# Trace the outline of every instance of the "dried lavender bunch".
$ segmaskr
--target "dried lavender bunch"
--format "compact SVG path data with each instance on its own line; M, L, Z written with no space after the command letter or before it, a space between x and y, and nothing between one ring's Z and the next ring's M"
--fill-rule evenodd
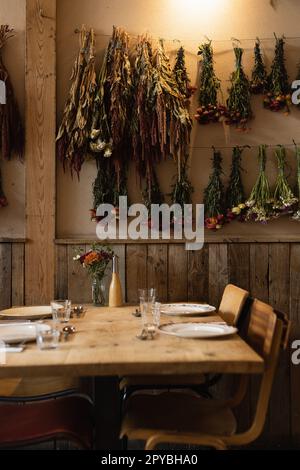
M215 74L214 67L213 50L211 45L211 41L203 44L199 47L198 55L202 56L201 57L200 87L198 100L199 104L195 118L200 124L207 124L211 122L219 122L221 118L225 113L225 107L220 105L218 101L218 96L220 92L220 81Z
M89 151L89 139L92 123L92 114L96 92L95 53L94 30L87 30L83 25L80 34L80 49L74 64L71 77L71 85L68 98L65 106L62 120L57 137L57 154L64 166L65 170L67 165L70 169L72 175L74 171L79 175L83 163Z
M227 100L227 107L228 109L226 117L226 124L231 125L236 125L240 129L245 130L248 122L253 116L251 106L251 89L249 80L245 73L242 65L243 49L239 47L234 47L234 51L236 62L236 69L232 74L230 79L231 83L231 87L229 90L229 96Z
M275 216L269 183L266 174L266 160L267 162L266 146L262 144L259 148L258 158L259 164L259 175L255 184L253 188L250 196L246 204L248 208L246 218L248 220L253 220L257 222L265 223L273 217Z
M221 178L222 172L222 157L220 152L214 149L213 150L212 169L212 173L209 179L208 185L204 192L205 220L206 227L214 229L219 228L223 224L224 220L224 187Z
M292 208L298 201L293 192L289 184L285 175L286 159L286 152L284 146L280 146L275 152L278 163L278 174L275 187L274 194L274 202L273 207L276 213L280 215L290 212Z
M241 173L242 169L241 164L242 154L245 149L237 146L233 148L231 170L229 183L226 194L227 219L231 220L238 216L242 219L241 217L246 207L245 202L245 196L244 187L242 182Z
M261 40L257 39L255 44L254 53L254 66L252 71L251 86L251 92L254 94L263 94L267 91L268 79L267 72L260 46L260 41Z
M0 79L5 83L6 93L6 104L0 104L0 146L2 158L8 160L12 158L13 154L16 154L20 160L23 160L24 154L24 131L18 105L14 93L13 87L7 70L3 62L2 55L2 51L8 41L13 35L13 29L6 25L0 25Z
M271 68L271 72L268 78L268 85L267 90L268 92L264 99L264 107L272 111L279 112L277 111L284 110L289 113L289 106L291 102L289 79L285 63L285 57L284 46L285 44L284 37L278 38L274 35L276 40L274 57Z

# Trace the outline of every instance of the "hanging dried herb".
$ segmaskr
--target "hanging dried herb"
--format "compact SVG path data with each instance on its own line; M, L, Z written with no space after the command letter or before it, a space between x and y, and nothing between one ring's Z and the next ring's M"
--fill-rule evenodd
M87 31L83 25L80 35L80 49L73 68L71 78L71 85L68 98L65 106L62 120L57 137L57 154L64 167L68 164L72 172L75 171L78 175L88 150L88 139L91 129L91 118L96 89L95 65L94 48L94 35L93 30Z
M262 144L259 148L258 158L259 164L259 175L255 184L252 190L250 197L246 203L247 208L248 207L246 219L249 220L253 220L257 222L265 223L273 217L274 217L273 202L272 198L269 183L266 174L266 159L267 161L266 146Z
M146 185L142 192L143 201L150 214L152 204L162 204L164 201L164 197L160 189L160 188L156 172L155 171L154 166L148 163L145 172L146 177L145 180Z
M229 96L227 100L227 105L228 111L226 117L226 124L235 125L240 129L245 130L247 126L247 122L253 117L251 106L251 92L250 83L245 73L242 65L243 49L239 47L234 47L234 51L236 62L236 69L232 74L230 79L231 83L231 87L229 90Z
M239 216L240 221L244 220L243 213L246 209L245 200L245 194L244 187L242 181L241 174L242 170L241 163L242 155L244 148L243 148L237 146L233 148L231 170L229 183L226 194L227 219L232 220Z
M222 172L222 157L220 152L214 149L213 150L212 169L212 173L210 177L208 185L204 192L204 200L205 222L206 227L210 229L220 229L224 222L224 189L223 184L221 178Z
M164 48L163 41L161 40L155 53L154 58L154 85L153 94L150 99L154 110L154 120L152 124L152 143L159 146L162 158L166 158L172 156L176 162L180 161L185 157L190 141L190 135L192 127L192 122L186 105L185 98L179 91L171 69L169 59L165 52Z
M12 158L13 154L16 154L22 161L24 154L24 131L18 105L14 95L12 84L7 70L3 63L2 54L2 50L6 43L13 35L13 30L7 25L0 25L0 80L5 83L6 95L6 104L0 104L0 130L1 134L0 141L0 145L2 158L8 160Z
M97 220L96 211L100 204L112 204L116 209L119 205L119 196L127 196L127 180L126 173L122 173L120 181L118 183L118 176L115 170L115 168L111 159L100 156L97 159L97 176L93 185L93 208L91 211L91 216L92 220Z
M133 157L137 164L138 172L142 178L146 175L144 173L146 166L145 162L153 161L159 161L160 158L158 146L152 140L152 136L151 132L155 116L155 111L153 106L154 80L153 54L150 40L146 35L138 39L135 51L135 60L133 74L133 86L134 90L133 101L132 124L131 131L132 139Z
M0 208L7 206L8 203L3 190L2 183L2 178L1 167L0 169Z
M174 75L175 79L178 89L182 96L184 96L186 100L186 104L189 105L191 97L196 90L196 87L191 86L191 82L187 70L185 60L185 50L181 46L177 53L176 58L175 64L173 70Z
M176 183L172 187L171 199L173 204L179 204L184 211L184 204L192 204L192 196L194 189L189 179L188 174L188 156L187 154L184 161L182 164L180 171L178 171Z
M297 179L295 191L295 194L298 199L298 206L294 214L293 215L293 219L299 221L300 221L300 146L299 148L296 144L295 148L295 152L297 164Z
M198 100L199 104L195 118L200 124L207 124L211 122L220 122L221 117L225 115L225 107L219 104L218 100L218 96L220 92L220 81L215 74L214 67L213 50L211 45L211 41L203 44L199 47L198 55L202 56L201 57L200 87Z
M268 92L264 99L264 107L276 112L282 110L289 112L289 107L291 100L289 81L287 70L285 64L285 57L284 46L285 44L284 37L278 38L274 35L276 40L274 57L271 68L271 72L268 78L268 85L267 90Z
M261 40L257 39L255 44L254 53L254 66L252 71L251 86L251 92L254 94L263 94L267 91L268 79L267 72L260 46L260 41Z
M275 152L277 158L278 166L278 174L277 178L273 197L274 201L273 207L277 215L280 215L291 212L292 208L298 201L293 192L289 184L285 175L286 159L286 152L284 146L280 146Z
M100 153L105 157L112 157L117 173L120 173L122 168L126 163L129 135L130 110L132 106L132 88L131 67L129 59L129 36L122 28L114 27L112 36L109 43L99 77L99 86L94 106L90 148L94 152Z

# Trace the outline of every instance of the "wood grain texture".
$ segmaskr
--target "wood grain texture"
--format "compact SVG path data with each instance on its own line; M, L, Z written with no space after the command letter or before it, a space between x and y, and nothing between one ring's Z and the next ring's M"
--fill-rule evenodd
M264 302L269 303L269 244L256 244L258 245L251 244L250 249L250 261L249 265L250 283L250 287L251 295L258 298Z
M187 266L188 255L188 251L186 251L185 245L179 245L169 244L168 263L168 294L170 302L183 302L187 299L188 291Z
M289 351L281 352L279 364L273 387L269 413L270 421L270 426L268 434L268 439L277 443L278 447L283 447L288 445L288 438L290 431L290 397L289 390L290 368L290 360ZM278 244L269 246L269 301L271 305L286 314L289 314L290 290L290 244L280 243Z
M56 245L56 265L55 276L56 274L55 283L55 297L58 299L68 299L69 294L68 291L68 247L65 245Z
M209 302L213 305L218 306L220 302L225 286L228 284L229 277L228 272L228 248L226 244L209 244L209 274L208 272L209 279Z
M295 340L300 340L300 244L294 244L291 246L290 267L290 316L292 323L291 337L290 339L291 343ZM291 364L291 368L290 372L291 376L290 380L291 392L291 431L292 443L295 448L299 448L300 444L300 402L299 398L300 382L300 366Z
M61 376L101 376L198 374L203 372L230 373L262 373L264 365L263 360L236 334L225 340L205 340L201 341L174 337L162 334L158 335L155 341L141 341L135 337L140 328L140 320L132 316L132 307L111 308L88 307L86 314L83 318L72 320L78 332L66 342L61 342L57 351L44 351L40 354L35 343L30 344L22 354L14 354L8 355L6 363L0 369L0 377L6 378L16 376L24 377ZM220 321L220 316L198 318L195 322ZM183 321L179 316L175 321Z
M156 288L157 292L157 297L160 302L166 302L168 299L168 245L148 245L147 272L147 278L148 288Z
M12 245L9 243L0 244L0 310L3 309L11 307L11 295L12 287L11 283L12 269Z
M208 255L208 247L209 246L205 245L202 250L196 251L188 251L188 300L197 302L200 301L208 302L208 275L207 277L208 269L208 264L209 260Z
M12 306L20 306L24 305L24 290L25 284L24 273L25 253L24 244L18 243L14 243L12 246L12 285L11 302Z
M56 0L26 0L26 76L25 80L26 100L25 110L26 115L26 227L27 241L25 251L25 272L26 276L25 293L25 304L34 304L49 303L54 294L55 254L54 249L55 227L55 147L56 125L56 52L55 40L56 30Z
M238 286L246 290L249 290L249 266L250 248L248 244L232 244L228 246L228 266L229 282Z
M137 303L138 299L138 289L145 288L147 287L147 245L127 245L126 248L126 275L127 297L127 302L132 303Z

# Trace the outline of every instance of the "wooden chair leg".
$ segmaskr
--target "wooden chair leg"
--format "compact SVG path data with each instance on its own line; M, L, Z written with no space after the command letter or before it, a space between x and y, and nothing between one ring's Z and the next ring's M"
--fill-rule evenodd
M190 435L183 435L169 434L157 434L152 436L146 441L145 450L154 450L158 445L163 443L199 445L199 446L210 447L214 448L216 450L228 450L225 442L220 439L214 437L202 435L196 436Z

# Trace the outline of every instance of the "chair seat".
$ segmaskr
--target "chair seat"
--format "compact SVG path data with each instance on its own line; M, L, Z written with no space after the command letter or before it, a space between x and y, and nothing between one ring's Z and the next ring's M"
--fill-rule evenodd
M159 432L174 433L178 432L192 434L206 434L220 436L232 436L236 431L236 420L231 408L226 408L213 400L205 399L188 394L179 392L165 392L163 393L149 395L140 393L129 398L127 404L121 430L121 437L127 436L129 439L146 440L151 436Z
M70 397L26 404L27 405L11 404L0 405L1 426L0 427L0 447L22 446L37 442L43 442L57 438L65 438L77 443L80 447L88 449L92 448L93 432L93 416L92 411L93 407L87 398L79 397Z
M146 386L155 389L155 385L159 388L163 387L168 388L168 386L172 387L176 386L180 387L191 386L203 385L205 382L205 378L203 374L196 375L191 375L159 376L127 376L122 379L120 383L120 389L122 390L126 388L133 387L144 387Z

